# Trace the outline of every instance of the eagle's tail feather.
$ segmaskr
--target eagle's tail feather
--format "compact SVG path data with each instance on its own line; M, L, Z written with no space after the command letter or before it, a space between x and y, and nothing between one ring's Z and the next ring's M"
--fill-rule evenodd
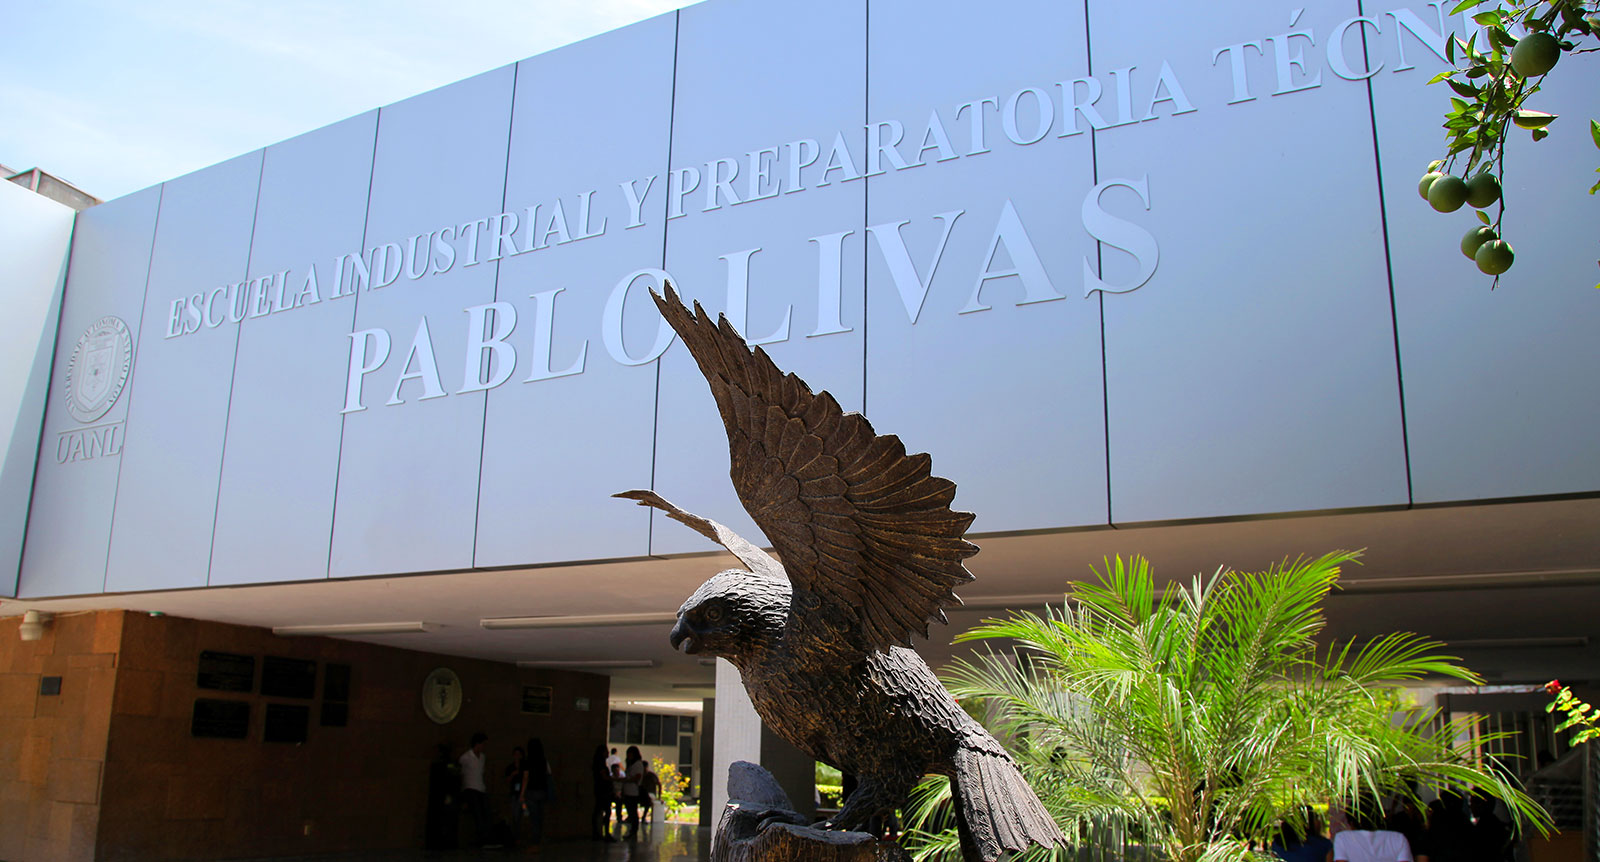
M978 862L970 856L974 849L982 862L996 862L1004 851L1019 851L1035 844L1047 847L1064 846L1065 839L1051 815L1044 807L1011 758L1001 753L962 746L956 754L953 798L959 812L958 828L965 827L962 843L969 862Z

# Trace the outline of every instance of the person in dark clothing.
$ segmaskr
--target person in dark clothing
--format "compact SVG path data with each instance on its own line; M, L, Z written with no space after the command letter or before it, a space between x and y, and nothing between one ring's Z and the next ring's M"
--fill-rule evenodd
M1427 843L1433 862L1466 862L1470 851L1472 825L1468 816L1464 797L1455 791L1445 790L1429 807Z
M1395 801L1393 810L1387 816L1384 828L1402 834L1407 840L1415 862L1430 862L1433 854L1429 842L1426 820L1413 799L1409 797L1401 797Z
M1496 812L1496 799L1485 794L1476 793L1470 798L1469 807L1472 823L1469 833L1470 853L1466 862L1509 862L1512 836L1506 823L1499 818Z
M639 807L641 799L641 786L646 768L640 751L637 746L629 746L626 752L624 771L625 776L622 787L622 798L627 810L627 825L626 838L632 840L636 838L639 821Z
M614 798L614 792L611 771L606 762L607 752L605 745L601 744L596 749L592 758L591 772L593 783L593 805L591 819L592 840L616 841L609 827L610 811Z
M523 794L525 809L529 821L530 843L535 848L541 843L545 806L551 802L553 780L545 749L540 738L535 737L528 740L525 779Z
M1280 835L1269 848L1271 853L1286 862L1332 862L1333 844L1331 840L1323 836L1320 819L1315 812L1307 810L1305 814L1306 826L1303 834L1292 824L1282 823Z
M436 747L434 761L430 764L425 826L425 848L431 850L447 850L456 848L457 836L457 816L456 801L459 794L460 780L459 768L452 760L449 744L440 743Z
M515 846L521 822L527 811L524 793L527 777L527 768L525 750L520 747L513 747L511 760L503 770L509 793L508 806L510 817L510 846Z

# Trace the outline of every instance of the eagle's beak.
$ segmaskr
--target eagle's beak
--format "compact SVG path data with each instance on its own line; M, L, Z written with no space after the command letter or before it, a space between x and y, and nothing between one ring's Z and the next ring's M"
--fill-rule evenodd
M688 654L693 654L698 651L698 646L684 618L680 617L670 633L669 640L673 648Z

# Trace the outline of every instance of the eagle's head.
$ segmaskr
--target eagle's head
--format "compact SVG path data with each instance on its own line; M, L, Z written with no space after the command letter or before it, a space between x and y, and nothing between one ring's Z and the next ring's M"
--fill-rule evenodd
M735 660L755 654L777 643L781 635L789 609L791 586L786 578L735 570L720 572L702 584L681 607L669 640L674 647L687 653L710 655Z

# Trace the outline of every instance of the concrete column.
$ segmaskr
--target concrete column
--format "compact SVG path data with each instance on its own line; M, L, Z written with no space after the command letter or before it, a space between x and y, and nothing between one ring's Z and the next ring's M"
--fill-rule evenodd
M703 698L702 703L702 713L700 721L701 731L698 750L696 754L696 778L695 783L696 797L699 802L699 826L703 828L711 828L716 821L712 813L716 810L711 803L714 786L712 779L714 768L716 698Z
M716 669L715 738L713 754L709 779L711 790L709 801L713 808L709 824L714 826L728 800L727 778L729 768L734 761L743 760L760 764L773 774L800 814L812 817L815 812L814 761L764 727L748 697L737 669L725 660L718 660Z

